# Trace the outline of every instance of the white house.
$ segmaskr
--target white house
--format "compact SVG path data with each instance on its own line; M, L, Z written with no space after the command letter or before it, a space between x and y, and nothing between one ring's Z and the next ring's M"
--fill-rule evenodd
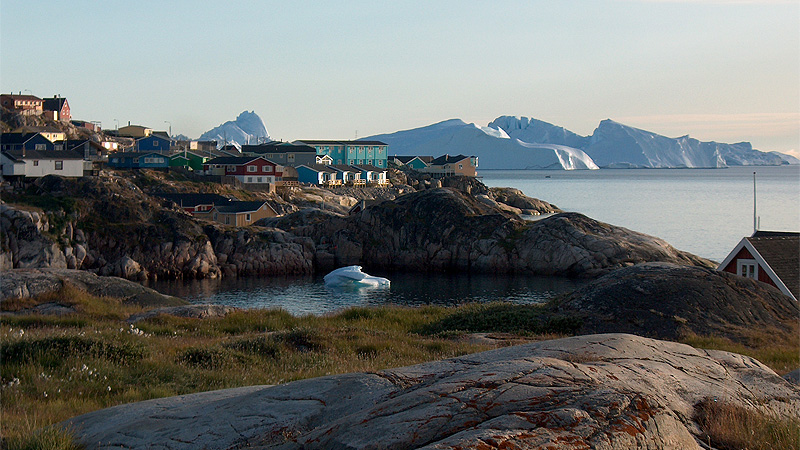
M82 153L74 151L64 150L57 151L53 150L21 150L8 150L0 152L0 169L3 177L22 177L35 178L50 175L57 175L67 177L83 177L86 172L92 172L92 161L85 161Z

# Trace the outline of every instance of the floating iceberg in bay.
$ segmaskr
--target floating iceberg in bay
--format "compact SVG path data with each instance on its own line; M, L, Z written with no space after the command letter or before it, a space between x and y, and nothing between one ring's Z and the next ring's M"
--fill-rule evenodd
M343 286L366 287L372 286L377 287L388 287L391 281L385 278L372 276L363 272L361 266L346 266L332 271L324 277L324 281L327 286Z

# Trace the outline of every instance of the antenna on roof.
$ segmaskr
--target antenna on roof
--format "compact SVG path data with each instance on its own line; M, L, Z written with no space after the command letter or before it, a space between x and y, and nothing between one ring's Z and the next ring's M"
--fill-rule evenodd
M758 226L757 207L756 209L757 204L756 189L756 172L753 172L753 219L754 235L758 230Z

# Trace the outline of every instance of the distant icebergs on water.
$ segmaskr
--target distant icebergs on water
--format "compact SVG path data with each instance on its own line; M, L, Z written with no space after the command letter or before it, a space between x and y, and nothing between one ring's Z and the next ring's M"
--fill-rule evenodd
M348 266L336 269L331 272L324 277L325 286L340 287L390 287L390 280L380 277L372 276L363 272L361 266L353 265L355 266Z

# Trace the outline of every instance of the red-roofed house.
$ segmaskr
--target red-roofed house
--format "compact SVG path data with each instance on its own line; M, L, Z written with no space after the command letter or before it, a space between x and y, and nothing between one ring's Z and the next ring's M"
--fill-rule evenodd
M719 266L718 270L727 272L754 279L772 285L797 301L800 296L800 233L794 232L782 232L756 231L752 236L743 238Z

